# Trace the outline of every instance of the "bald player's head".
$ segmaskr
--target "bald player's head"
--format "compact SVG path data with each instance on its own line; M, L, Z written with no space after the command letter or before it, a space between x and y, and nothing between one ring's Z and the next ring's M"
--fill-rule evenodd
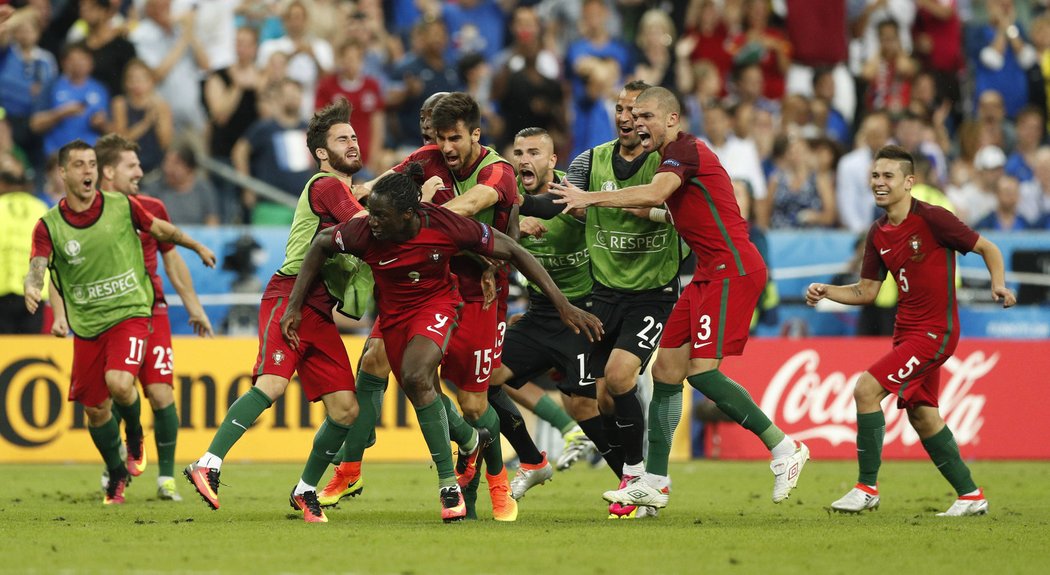
M435 139L431 122L431 117L433 109L441 99L449 94L449 92L436 92L427 98L423 103L420 110L420 129L423 139L424 146L425 145L434 143Z
M645 152L660 151L669 142L678 137L681 108L677 97L670 91L661 87L650 87L639 94L634 104L632 112L635 120L635 130Z
M640 93L636 100L636 107L639 103L648 102L652 102L661 112L669 114L681 114L681 110L678 98L674 93L664 87L654 86L646 89Z

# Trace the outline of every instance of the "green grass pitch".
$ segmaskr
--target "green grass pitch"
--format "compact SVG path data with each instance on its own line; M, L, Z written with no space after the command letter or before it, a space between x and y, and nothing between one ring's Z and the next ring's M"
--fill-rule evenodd
M600 492L615 486L608 470L579 468L556 474L553 482L533 489L520 503L519 521L510 525L493 522L484 483L479 498L480 521L446 525L440 523L435 474L426 464L365 464L365 493L328 512L328 525L307 525L288 508L287 495L297 479L300 466L238 463L234 455L223 469L220 511L211 512L180 476L178 480L183 503L162 502L155 498L155 466L129 487L125 506L104 508L99 489L99 465L0 465L5 489L0 498L0 573L250 573L511 574L807 573L878 574L1047 573L1050 556L1050 462L978 462L971 466L991 503L990 516L952 519L934 517L955 499L949 487L929 462L887 462L881 470L882 508L859 516L831 515L826 506L852 486L856 470L853 462L810 462L790 500L775 506L769 498L773 478L764 462L699 461L672 465L672 503L656 519L607 521Z

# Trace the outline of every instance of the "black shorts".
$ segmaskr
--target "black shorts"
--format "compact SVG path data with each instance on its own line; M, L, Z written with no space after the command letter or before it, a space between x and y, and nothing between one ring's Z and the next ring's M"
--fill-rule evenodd
M660 288L639 292L620 292L596 283L592 295L592 313L603 322L604 334L602 340L593 344L589 360L590 374L596 378L604 378L605 368L613 349L621 349L631 353L640 359L644 370L653 353L657 349L666 321L680 294L679 280L676 276L671 282Z
M537 314L531 310L507 329L502 358L503 365L510 369L515 375L505 383L515 389L520 389L525 383L555 368L565 377L556 380L558 389L566 395L596 398L595 380L580 371L586 366L590 343L584 334L576 334L562 323L559 316L550 312ZM574 301L577 306L587 310L590 306L588 302Z

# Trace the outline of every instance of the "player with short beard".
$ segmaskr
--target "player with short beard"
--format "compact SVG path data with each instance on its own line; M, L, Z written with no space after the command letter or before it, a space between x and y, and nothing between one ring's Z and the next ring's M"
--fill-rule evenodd
M298 484L293 488L290 503L294 509L302 511L306 522L328 522L317 500L316 486L332 458L340 448L358 412L352 367L332 316L335 305L341 313L360 317L371 295L371 275L359 260L341 254L326 260L321 280L310 284L303 312L303 341L294 347L283 338L278 322L284 311L304 257L313 239L321 231L353 217L364 209L351 194L352 176L362 168L356 135L349 121L349 106L345 99L340 99L316 113L310 121L307 133L307 145L321 169L305 186L298 203L289 236L284 263L271 279L263 295L259 318L259 353L253 373L254 386L231 406L205 454L184 470L184 474L211 509L219 508L218 490L221 462L232 447L263 412L284 393L293 374L297 372L307 400L324 402L327 416L316 433L313 446Z
M771 470L774 474L773 503L779 503L789 496L809 455L808 447L789 438L764 414L745 389L718 370L724 356L742 354L748 338L752 316L767 279L766 265L750 240L747 221L742 217L729 176L713 152L693 135L680 131L680 102L671 91L654 86L643 91L634 101L632 116L643 150L660 155L660 165L651 182L614 191L585 192L571 185L551 185L568 208L595 206L618 207L645 207L665 204L681 237L697 255L697 265L692 279L673 308L660 341L660 350L652 370L654 390L649 409L649 453L644 475L633 478L619 489L602 494L611 504L665 507L669 501L668 461L675 428L680 420L684 379L719 406L720 410L760 438L772 454Z

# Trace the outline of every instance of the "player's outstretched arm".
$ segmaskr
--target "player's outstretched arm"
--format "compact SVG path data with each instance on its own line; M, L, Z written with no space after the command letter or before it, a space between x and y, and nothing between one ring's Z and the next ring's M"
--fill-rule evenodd
M850 285L838 286L819 283L813 283L808 286L805 296L808 305L815 306L820 300L825 299L848 305L866 305L874 302L883 282L879 281L863 278L859 282Z
M1005 286L1005 268L1002 253L996 245L981 235L972 251L981 255L990 274L991 280L991 288L993 300L997 302L1001 299L1004 308L1009 308L1016 304L1016 295Z
M27 310L31 313L35 313L42 298L42 291L44 283L44 277L48 262L48 258L41 256L37 256L30 259L30 268L24 281L24 299Z
M670 172L658 172L649 184L628 187L621 190L598 192L586 192L567 181L549 184L548 188L550 192L562 196L562 200L555 200L555 203L565 204L567 210L575 208L584 208L590 206L627 208L632 207L651 207L660 206L681 186L682 182L678 175Z
M548 273L534 256L503 233L493 230L495 237L493 256L503 259L509 259L523 275L539 287L544 294L552 301L559 313L563 322L577 333L584 332L590 341L600 340L603 334L602 324L598 318L572 305L558 288Z
M460 215L471 217L485 209L496 204L499 199L499 194L495 188L487 185L479 184L471 188L464 193L442 204L443 207Z
M173 243L190 249L197 253L201 260L206 266L214 268L216 263L216 255L208 248L194 239L187 235L174 225L160 218L155 218L150 228L149 233L155 238L160 241Z
M335 228L329 228L318 233L315 237L304 258L292 289L285 312L280 321L282 333L293 349L298 349L299 343L298 329L302 318L301 309L309 289L318 278L323 264L328 257L334 253L332 245Z
M189 316L188 322L198 336L203 337L214 337L213 328L197 296L189 270L180 254L173 249L163 254L164 266L167 275L172 285L182 300Z

